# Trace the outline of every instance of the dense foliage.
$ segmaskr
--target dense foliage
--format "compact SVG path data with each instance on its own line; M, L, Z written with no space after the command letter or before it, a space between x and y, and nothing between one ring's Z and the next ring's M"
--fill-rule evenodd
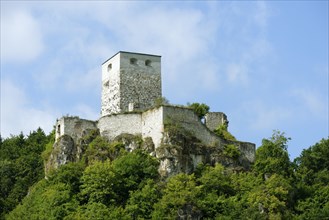
M210 107L207 105L203 103L199 104L201 103L195 103L189 104L188 102L188 107L192 109L197 115L200 118L198 119L203 119L205 115L209 112Z
M41 154L45 149L46 144L50 142L54 139L53 133L47 136L40 128L31 133L26 137L22 134L2 140L0 137L0 212L0 218L3 219L5 214L15 208L18 204L26 195L30 186L43 178L44 178L43 162Z
M302 152L300 156L293 162L289 161L288 146L289 138L285 137L284 133L275 132L271 138L264 139L261 146L257 149L256 160L252 169L247 172L235 172L225 169L220 163L213 167L205 164L200 164L194 173L188 174L181 173L164 180L160 178L157 171L159 164L158 160L139 149L129 153L125 151L121 142L110 143L98 136L91 140L87 148L83 159L77 163L69 163L50 173L45 180L41 153L47 151L46 146L53 143L53 133L47 136L40 128L26 137L22 134L10 137L0 141L0 171L1 179L0 184L1 196L0 200L1 214L1 219L159 219L196 218L201 217L205 219L328 219L329 213L329 139L324 139ZM227 154L236 154L233 147L227 146Z

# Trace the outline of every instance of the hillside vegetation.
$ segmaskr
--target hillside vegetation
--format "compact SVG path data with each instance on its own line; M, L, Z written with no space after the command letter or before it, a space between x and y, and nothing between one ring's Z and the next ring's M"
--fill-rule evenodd
M323 139L303 151L299 157L293 162L289 161L288 146L289 139L282 133L275 131L271 137L263 140L256 152L256 160L251 170L247 172L239 172L226 169L220 164L213 166L205 164L200 164L195 172L190 174L182 173L166 179L161 179L157 171L159 164L156 158L151 156L142 150L138 150L128 153L120 142L110 143L98 135L90 140L82 160L77 163L69 163L52 172L44 179L44 162L54 141L54 133L46 135L40 128L26 136L22 134L4 139L0 139L0 205L1 219L147 219L186 219L190 218L215 219L329 219L329 139Z

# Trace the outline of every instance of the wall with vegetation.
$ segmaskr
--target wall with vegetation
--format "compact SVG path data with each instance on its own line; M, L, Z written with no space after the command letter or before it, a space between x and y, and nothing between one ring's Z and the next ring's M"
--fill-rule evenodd
M208 145L221 145L222 141L217 135L211 132L210 131L201 121L198 116L194 113L194 111L188 108L175 106L164 106L163 109L164 113L163 114L164 120L170 120L180 124L183 128L190 132L197 138L205 144Z
M113 139L121 134L127 133L130 134L136 135L140 135L142 131L142 114L140 113L124 113L126 114L122 114L110 115L101 117L98 121L98 127L100 131L101 136L105 137L109 140L113 140Z
M77 144L77 140L82 138L89 130L93 130L97 128L97 122L89 120L81 119L78 117L73 117L69 116L67 117L63 117L57 120L56 125L56 139L57 141L59 137L64 135L68 135L72 137L75 142Z

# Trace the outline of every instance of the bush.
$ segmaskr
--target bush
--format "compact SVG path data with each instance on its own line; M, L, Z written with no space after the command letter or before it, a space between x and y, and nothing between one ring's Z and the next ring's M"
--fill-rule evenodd
M226 140L234 141L238 141L237 140L227 129L227 125L223 124L224 125L220 125L217 129L214 130L215 134L216 134L220 137Z
M224 152L223 152L225 156L227 156L231 158L236 159L241 155L241 153L237 146L236 146L232 144L227 144L229 145L225 145L224 148Z
M204 118L204 117L209 111L210 107L207 105L203 103L199 104L201 103L191 103L193 104L188 104L188 107L192 109L198 116L200 120Z

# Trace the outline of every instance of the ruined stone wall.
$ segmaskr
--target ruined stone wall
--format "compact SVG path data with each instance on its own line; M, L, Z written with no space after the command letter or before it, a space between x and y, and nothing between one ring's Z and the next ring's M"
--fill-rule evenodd
M221 140L218 136L211 132L209 130L200 120L196 114L195 115L194 111L188 108L171 106L164 106L163 108L164 113L163 114L164 120L169 119L179 123L185 129L190 132L197 138L205 144L208 145L221 144Z
M125 134L126 133L136 135L141 135L142 131L142 114L140 113L128 113L124 114L120 114L104 116L99 119L98 123L98 127L100 131L101 136L108 138L109 140L113 140L113 139L121 134Z
M101 117L98 122L98 126L101 135L111 140L120 135L125 133L129 134L138 135L142 135L143 138L151 137L156 148L161 144L163 133L163 111L162 107L157 108L151 109L142 113L135 113L133 112L129 113L109 115Z
M97 129L97 122L78 118L79 117L63 117L59 119L58 118L56 125L56 141L60 137L64 135L67 135L71 137L74 141L76 144L78 139L82 138L85 134L91 130Z
M155 147L156 148L160 146L163 135L163 127L164 129L163 122L163 109L164 108L160 107L158 108L150 109L142 114L142 138L151 137Z
M235 141L227 141L227 144L233 144L238 147L238 149L242 152L244 157L250 162L254 162L255 160L255 144L247 142Z
M209 129L209 130L213 131L219 127L221 125L228 125L228 122L227 117L224 113L220 112L210 112L205 115L205 124Z
M198 139L204 144L210 146L214 146L222 148L228 144L233 144L239 148L243 155L242 157L246 159L248 163L255 161L255 144L247 142L236 141L232 141L224 140L219 137L208 129L200 120L196 114L190 109L181 107L167 106L163 106L163 114L164 120L170 119L174 122L178 122L184 129L188 131Z

